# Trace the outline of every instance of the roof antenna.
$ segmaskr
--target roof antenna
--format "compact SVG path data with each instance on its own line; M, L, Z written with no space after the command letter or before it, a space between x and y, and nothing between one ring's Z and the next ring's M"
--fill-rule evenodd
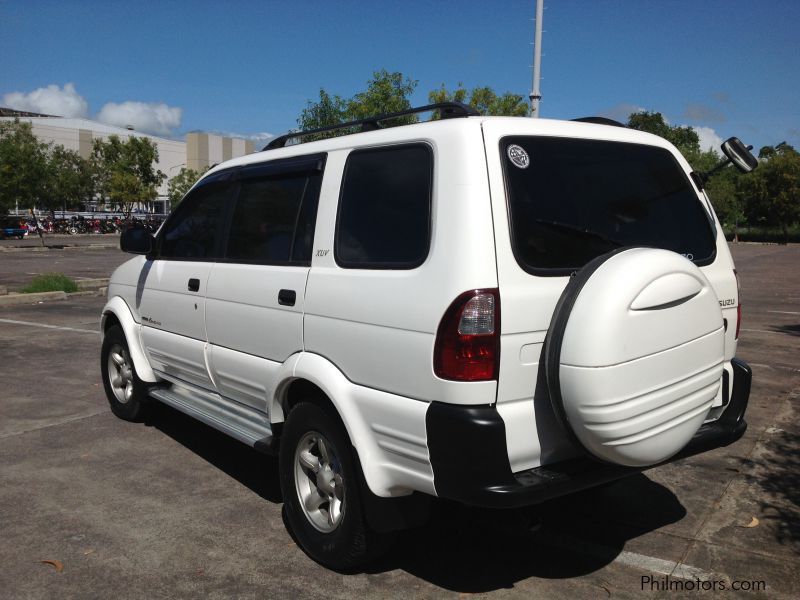
M541 98L540 86L541 72L541 51L542 31L543 9L543 0L536 0L535 36L534 43L534 56L532 90L529 96L531 104L531 117L536 118L540 117L539 105Z

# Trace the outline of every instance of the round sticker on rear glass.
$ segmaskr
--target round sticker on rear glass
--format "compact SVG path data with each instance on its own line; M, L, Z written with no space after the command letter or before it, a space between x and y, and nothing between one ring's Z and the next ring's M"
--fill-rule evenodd
M530 159L528 154L525 149L520 146L515 144L510 144L507 149L507 155L511 162L517 167L523 169L528 167L530 163Z

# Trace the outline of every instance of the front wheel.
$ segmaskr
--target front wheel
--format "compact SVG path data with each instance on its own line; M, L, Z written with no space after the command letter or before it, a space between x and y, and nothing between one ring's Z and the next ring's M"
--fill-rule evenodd
M104 387L112 412L119 418L130 421L140 421L145 415L149 400L145 385L137 376L124 333L120 326L114 325L105 332L101 353L101 370Z
M351 570L374 559L386 549L388 539L370 530L364 517L353 449L346 432L333 412L313 403L302 402L290 411L282 436L280 452L280 479L284 502L284 517L288 526L302 548L310 557L326 567L338 570Z

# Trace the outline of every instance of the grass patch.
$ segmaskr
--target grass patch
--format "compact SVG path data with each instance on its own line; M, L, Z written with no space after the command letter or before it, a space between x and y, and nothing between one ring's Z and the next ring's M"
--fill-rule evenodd
M69 293L76 292L78 287L74 280L60 273L46 273L35 277L26 287L22 288L22 293L34 293L56 291L63 291Z

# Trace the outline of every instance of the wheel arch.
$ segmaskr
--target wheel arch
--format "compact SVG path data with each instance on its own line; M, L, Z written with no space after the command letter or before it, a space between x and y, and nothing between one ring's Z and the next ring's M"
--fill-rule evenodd
M410 473L387 455L379 443L373 427L376 407L374 395L383 393L363 389L349 381L343 373L325 357L312 353L304 352L299 355L292 372L277 385L271 402L270 413L272 422L282 422L296 403L309 400L329 407L341 422L355 451L367 485L374 495L381 497L405 496L416 490L434 494L432 470L427 473ZM423 430L419 433L424 437L424 413L426 405L413 408L422 416L419 421ZM430 465L425 448L427 467L422 470L429 471ZM391 418L388 412L380 411L387 418Z
M141 325L135 322L128 304L121 298L117 296L110 299L103 308L101 323L101 329L104 334L111 326L118 325L123 329L137 376L143 381L152 383L158 380L149 363L143 349L139 333Z

